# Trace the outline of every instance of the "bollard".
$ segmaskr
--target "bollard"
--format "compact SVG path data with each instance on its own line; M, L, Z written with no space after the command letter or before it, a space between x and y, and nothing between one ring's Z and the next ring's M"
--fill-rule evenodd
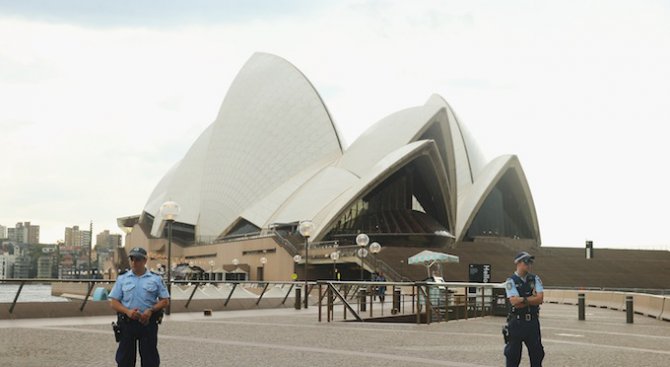
M360 310L361 312L365 312L367 308L366 307L366 290L364 289L360 289L359 292L359 300Z
M295 290L295 308L296 310L300 310L301 308L301 289L300 287L296 287Z
M585 320L585 294L583 293L579 293L578 296L578 320L582 321Z
M634 311L633 296L626 296L626 322L629 323L633 323Z
M392 314L396 314L400 312L401 296L401 290L397 289L393 289L393 299Z

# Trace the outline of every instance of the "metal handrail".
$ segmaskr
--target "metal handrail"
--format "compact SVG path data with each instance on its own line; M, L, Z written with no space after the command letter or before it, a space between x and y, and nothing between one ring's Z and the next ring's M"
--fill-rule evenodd
M388 278L398 280L402 280L403 277L401 275L385 262L382 260L379 259L375 260L377 267L382 268L383 273L389 276L388 277Z
M294 255L299 253L299 252L295 245L287 239L282 236L277 230L272 229L272 230L267 231L270 232L273 236L273 237L277 243L284 247L288 251L290 255Z
M231 281L219 280L215 281L211 280L173 280L172 284L194 285L194 288L187 302L184 307L187 309L195 293L200 285L209 284L232 284L233 286L226 298L223 306L226 307L238 285L243 284L254 284L263 285L263 289L255 304L258 305L265 294L270 285L290 285L289 289L283 298L282 305L284 305L294 286L306 284L302 281L298 282L292 281ZM307 282L310 288L308 293L317 282L311 281Z
M9 314L13 313L21 293L25 284L62 283L83 283L87 284L87 290L81 305L78 310L83 312L89 300L95 285L100 283L105 284L115 283L117 279L67 279L45 278L19 279L12 278L8 279L0 279L0 284L20 284L9 309ZM192 280L174 280L170 283L174 285L194 285L194 288L189 297L184 308L188 308L199 286L205 284L233 284L233 288L230 292L223 306L227 306L234 291L238 284L264 284L264 288L255 304L258 305L270 285L290 285L288 292L284 297L282 304L285 304L286 300L290 294L291 291L296 284L301 285L305 283L301 281L299 284L293 281L234 281ZM307 284L312 288L317 282L311 281Z
M368 318L373 318L373 309L375 304L372 298L382 295L372 291L378 286L384 286L388 289L398 290L403 287L412 289L411 293L391 293L389 297L396 307L392 309L392 314L406 317L415 314L417 323L421 322L421 313L426 313L424 321L428 323L434 321L432 315L439 316L434 320L441 321L449 321L450 308L457 306L465 306L465 318L467 319L469 311L475 311L475 315L484 316L492 312L493 308L487 304L495 300L493 292L486 294L485 289L504 289L504 283L441 282L391 282L369 281L317 281L318 286L327 285L326 293L319 292L319 307L323 307L323 300L329 293L333 295L339 285L351 289L355 288L368 289L358 302L361 306L369 304L370 309ZM337 297L343 306L345 321L348 309L355 316L360 317L363 323L366 319L352 308L349 299L339 292ZM465 292L459 295L464 296L465 304L456 304L451 302L453 289L460 289ZM330 323L335 301L328 298L327 305L328 319ZM404 308L407 303L406 297L411 295L412 313L405 313ZM435 299L431 289L440 288L440 294L437 299L439 303L434 303ZM474 296L470 297L468 291L468 287L474 287L478 289ZM444 296L444 314L443 318L440 303ZM382 317L384 308L384 301L381 305ZM389 296L388 292L384 293L384 297ZM481 314L477 312L481 309Z
M503 283L440 282L411 282L389 281L384 282L374 281L336 281L312 281L308 282L310 289L319 284L328 283L336 291L335 295L341 302L349 304L354 297L358 296L357 289L381 286L391 287L402 287L416 289L416 287L437 287L449 289L474 287L480 290L496 288L505 288ZM263 288L255 302L258 306L271 285L290 285L286 294L281 293L282 305L284 305L294 287L303 285L303 281L298 282L292 281L236 281L214 280L174 280L170 283L177 285L193 285L194 287L187 302L187 309L200 285L207 284L217 285L222 284L231 284L233 288L225 298L224 307L228 305L233 293L238 286L262 284ZM86 284L87 288L81 294L85 294L78 311L83 311L87 305L96 284L106 284L115 283L116 279L70 279L38 278L30 279L12 278L10 279L0 279L0 284L19 284L18 288L9 309L9 313L13 313L26 284L49 283L65 283ZM474 306L478 310L481 302L482 314L486 313L484 308L488 308L487 303L494 295L478 291L473 295L469 294L466 289L465 298L467 308ZM636 292L647 291L644 293L657 294L670 294L669 290L629 288L603 288L591 287L587 290ZM588 288L547 287L546 289L567 289L584 290ZM447 296L447 306L453 305L449 302L450 297ZM410 293L402 294L403 299ZM416 296L413 290L412 299ZM470 303L473 299L475 304ZM370 297L375 295L370 293Z
M331 314L333 314L333 307L334 301L332 303L330 293L340 299L345 308L345 314L344 316L346 320L346 310L349 310L352 315L359 321L362 322L364 321L360 316L353 308L342 294L335 288L335 283L326 281L328 282L319 282L319 302L318 306L319 322L321 322L321 312L322 302L323 298L328 295L327 309L328 319L329 323L331 319ZM325 283L327 287L326 293L321 294L321 285Z
M9 314L13 313L14 310L24 286L27 283L88 283L88 289L85 297L80 307L80 311L83 311L88 301L91 292L96 283L113 283L117 280L93 279L64 279L42 278L21 279L11 278L9 279L0 279L0 284L4 283L7 284L13 284L18 283L20 285L9 309Z
M371 261L368 257L362 258L363 263L369 265L367 266L376 270L381 270L385 274L389 276L387 278L395 280L400 280L404 278L394 269L385 262L377 257L378 256L373 256L375 260L371 260L374 265L371 265ZM357 246L341 246L339 251L342 257L356 257L361 262L361 258L357 256L357 250L361 247Z

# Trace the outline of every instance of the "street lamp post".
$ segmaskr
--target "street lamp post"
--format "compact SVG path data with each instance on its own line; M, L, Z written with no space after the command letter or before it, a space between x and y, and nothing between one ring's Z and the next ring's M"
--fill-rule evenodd
M374 260L374 271L377 272L377 261L375 255L381 251L382 246L377 242L372 243L368 246L370 239L366 234L359 234L356 238L356 242L359 247L357 251L357 255L360 259L360 280L363 281L364 266L363 259L367 257L368 253L372 253Z
M334 251L330 253L330 257L332 261L333 259L333 278L334 280L338 280L337 278L337 274L336 263L339 258L340 254L338 251Z
M263 279L259 279L259 281L262 280L264 280L265 275L264 273L264 269L265 265L267 262L267 258L264 256L260 258L260 262L262 266L262 277Z
M171 296L171 286L172 282L171 275L171 256L172 234L172 224L176 219L180 211L180 207L176 202L172 201L167 201L161 205L160 210L160 214L163 220L167 221L168 227L168 243L167 266L167 286L168 292ZM166 315L170 315L170 305L169 303L165 311Z
M381 251L381 245L377 242L372 242L369 247L370 253L372 253L374 261L374 268L375 272L378 272L377 266L377 262L376 255L377 254Z
M300 222L298 229L300 233L305 239L305 289L304 308L307 309L308 307L308 277L309 247L309 237L313 234L314 228L313 222L309 220L305 220Z
M213 279L213 268L215 264L216 263L212 260L209 261L210 269L210 273L209 280L212 281Z
M366 234L360 233L362 234L357 235L356 240L357 245L361 247L357 250L357 253L360 259L360 280L363 281L363 275L364 269L363 258L367 256L368 252L366 248L369 242L369 238Z
M297 254L293 257L294 265L294 273L295 277L291 276L294 281L297 280L297 266L302 259L301 255Z
M239 260L236 258L235 257L232 261L232 263L236 268L235 267L234 271L237 270L239 264ZM240 280L236 278L240 277L239 276L237 272L236 273L235 277L236 279L234 280Z

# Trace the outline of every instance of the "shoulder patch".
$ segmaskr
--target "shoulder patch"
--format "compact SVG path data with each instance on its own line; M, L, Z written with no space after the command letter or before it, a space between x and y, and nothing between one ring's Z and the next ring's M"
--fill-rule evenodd
M513 287L513 286L512 282L508 281L506 283L506 288L507 290L511 290Z

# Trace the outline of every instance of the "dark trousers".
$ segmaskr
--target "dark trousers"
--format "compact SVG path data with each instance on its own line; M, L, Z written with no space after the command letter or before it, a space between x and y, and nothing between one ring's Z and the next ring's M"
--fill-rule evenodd
M506 359L506 367L518 367L521 359L522 351L522 343L525 343L529 355L531 367L541 367L545 353L541 341L540 324L536 316L529 320L512 318L508 321L509 333L509 340L505 347L504 352Z
M160 359L157 348L157 339L158 325L155 318L152 318L147 325L143 325L138 321L125 318L119 317L118 324L121 330L121 336L116 354L116 360L118 367L135 367L136 363L137 343L139 347L142 367L158 367L160 364Z

